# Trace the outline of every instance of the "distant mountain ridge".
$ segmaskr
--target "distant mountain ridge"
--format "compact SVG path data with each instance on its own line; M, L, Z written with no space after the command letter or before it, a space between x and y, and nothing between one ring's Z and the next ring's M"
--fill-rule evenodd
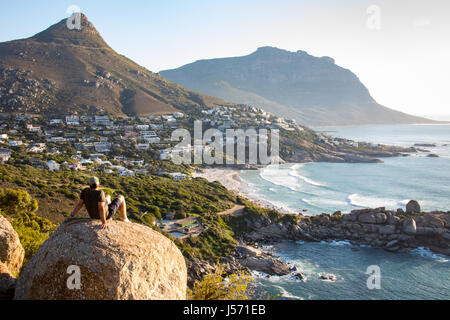
M0 43L0 113L23 112L53 114L64 114L70 112L88 110L103 111L116 116L136 115L140 116L169 113L179 110L187 111L202 107L211 107L230 104L222 100L193 92L168 81L157 74L151 72L111 49L85 15L81 13L81 30L69 29L65 19L30 38Z
M303 51L292 52L272 47L262 47L248 56L202 60L188 64L176 69L161 71L160 74L167 79L191 90L235 102L259 106L265 110L280 116L295 119L303 124L312 126L374 124L431 123L435 121L410 115L381 106L371 96L368 90L360 81L354 73L335 64L334 60L329 57L314 57Z

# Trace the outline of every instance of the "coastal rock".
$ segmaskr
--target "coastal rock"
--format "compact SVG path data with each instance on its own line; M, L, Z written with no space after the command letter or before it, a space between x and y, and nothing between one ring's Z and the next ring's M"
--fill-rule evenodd
M381 234L385 234L389 235L394 234L396 229L395 225L387 225L379 227L378 232Z
M10 272L15 273L19 272L23 262L25 252L22 246L18 235L9 222L6 218L0 215L0 262L3 262Z
M248 246L240 245L236 247L236 249L240 256L239 256L238 260L241 265L249 269L257 271L263 272L270 275L286 275L291 272L290 267L284 262L258 249Z
M384 250L391 252L395 252L399 251L400 247L398 246L392 246L388 247L385 247Z
M386 248L390 248L395 246L400 242L397 240L393 240L391 241L386 244Z
M295 278L293 279L302 280L306 280L306 276L300 272L296 272L291 275Z
M337 279L336 275L332 274L321 274L320 277L320 279L328 281L335 282Z
M427 226L435 228L444 228L445 226L445 222L439 218L435 216L430 215L426 215L424 219L424 224Z
M4 263L0 262L0 300L5 299L11 300L13 297L16 284L16 279L11 273L7 267Z
M400 220L400 218L395 216L396 215L389 215L387 219L387 223L390 225L396 225Z
M403 229L404 233L409 234L415 234L417 230L417 228L415 220L411 218L407 218L403 223Z
M407 203L406 208L406 213L419 213L421 212L421 208L419 204L416 200L411 200Z
M173 242L159 233L143 225L116 221L111 221L108 225L110 229L102 230L100 221L85 219L77 219L64 222L39 249L26 265L17 284L15 295L15 299L41 300L145 300L162 299L166 300L185 299L186 295L187 272L184 258ZM80 277L79 289L68 289L69 277L79 272Z
M362 213L358 215L358 221L363 222L361 223L380 224L385 223L387 220L387 215L381 212L368 212L366 213Z
M353 222L357 220L357 215L354 213L348 213L350 214L345 214L343 215L343 219L344 221Z

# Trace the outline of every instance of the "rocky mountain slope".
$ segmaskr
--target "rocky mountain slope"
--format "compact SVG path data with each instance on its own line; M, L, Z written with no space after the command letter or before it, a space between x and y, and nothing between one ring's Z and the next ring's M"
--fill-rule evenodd
M0 113L20 112L64 114L70 111L87 110L96 111L103 110L115 116L134 115L148 115L174 112L178 109L184 110L204 106L212 107L218 104L227 104L219 99L192 92L168 81L142 67L116 52L108 46L92 23L89 22L85 15L81 15L81 29L70 30L65 19L30 38L0 43Z
M279 116L295 119L303 124L315 126L324 125L379 124L420 123L430 123L434 121L399 112L380 105L371 96L368 90L360 81L354 73L335 64L334 59L327 57L314 57L303 51L291 52L272 47L263 47L248 56L195 61L177 69L161 71L162 76L191 90L207 94L238 103L243 103L262 107L266 111L271 112Z

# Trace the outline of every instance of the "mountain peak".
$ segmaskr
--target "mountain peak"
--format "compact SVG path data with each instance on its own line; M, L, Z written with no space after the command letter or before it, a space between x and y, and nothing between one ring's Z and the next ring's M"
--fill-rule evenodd
M42 42L62 44L67 45L75 45L89 47L99 48L108 46L92 23L87 18L83 13L76 13L68 18L62 20L58 23L51 26L47 29L33 36L32 39ZM79 24L77 21L79 18Z
M275 47L271 46L262 46L264 47L259 47L255 53L260 54L273 54L286 53L290 53L289 51Z

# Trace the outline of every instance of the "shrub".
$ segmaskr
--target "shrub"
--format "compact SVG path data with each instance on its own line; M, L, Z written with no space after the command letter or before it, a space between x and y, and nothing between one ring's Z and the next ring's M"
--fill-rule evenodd
M52 224L49 220L40 217L33 213L21 213L17 218L13 220L12 225L15 230L19 235L20 241L25 250L24 266L29 259L30 259L45 240L49 237L50 233L54 230L56 226Z
M243 271L239 273L232 274L226 277L224 267L218 263L217 264L215 270L210 272L200 281L195 281L192 291L188 289L188 298L194 300L248 300L247 292L248 284L253 281L252 277Z
M31 197L29 193L23 190L15 190L6 188L8 189L0 189L0 207L6 214L15 216L23 212L35 212L38 208L38 204L36 200Z

